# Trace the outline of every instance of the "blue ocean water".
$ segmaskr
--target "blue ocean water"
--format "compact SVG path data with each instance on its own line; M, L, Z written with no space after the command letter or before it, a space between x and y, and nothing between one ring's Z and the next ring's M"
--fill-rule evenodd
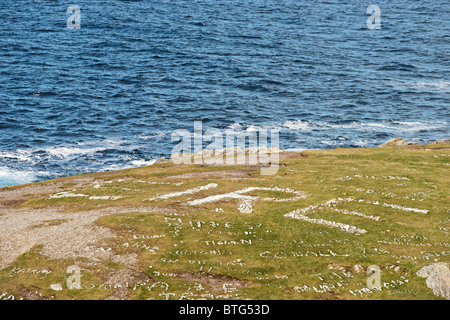
M162 156L168 157L175 143L169 138L173 130L182 128L193 131L193 121L203 121L204 127L241 129L280 128L280 148L301 149L345 147L373 147L393 137L407 138L421 143L449 137L450 65L450 2L446 0L382 0L377 1L299 0L126 0L23 1L1 0L0 9L0 187L87 172L109 170L142 165ZM381 8L381 29L368 30L366 23L368 6L374 4ZM81 10L81 29L67 29L67 6L77 4Z

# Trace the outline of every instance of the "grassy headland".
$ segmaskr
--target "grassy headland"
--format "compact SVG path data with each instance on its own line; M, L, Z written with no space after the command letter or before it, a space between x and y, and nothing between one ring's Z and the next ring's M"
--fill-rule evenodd
M169 161L150 166L110 172L89 174L0 189L0 299L231 299L439 299L416 273L420 268L435 262L450 262L449 164L450 144L390 145L382 148L317 150L280 154L280 166L277 175L261 175L258 167L226 166L176 165ZM67 267L77 265L81 271L81 289L67 289L66 282L69 276ZM367 287L367 268L372 265L380 267L381 289ZM217 200L196 204L191 201L251 188L247 191Z

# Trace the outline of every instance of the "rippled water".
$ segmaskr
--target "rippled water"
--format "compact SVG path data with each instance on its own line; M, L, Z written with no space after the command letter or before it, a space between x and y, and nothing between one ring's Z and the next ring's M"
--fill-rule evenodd
M0 7L0 186L9 185L92 171L108 170L147 164L154 158L169 155L175 143L169 137L173 130L183 128L193 132L193 121L202 120L205 127L242 129L277 128L281 130L279 147L304 149L342 147L372 147L394 137L409 138L421 142L449 137L450 65L450 2L446 0L337 1L230 0L112 1L73 0L81 9L81 30L69 30L66 25L68 3L61 1L22 1L2 0ZM381 30L368 30L366 8L373 3L381 8Z

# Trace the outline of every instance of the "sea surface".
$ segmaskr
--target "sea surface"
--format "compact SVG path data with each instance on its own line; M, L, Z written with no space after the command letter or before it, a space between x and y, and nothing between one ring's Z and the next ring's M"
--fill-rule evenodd
M280 147L284 149L321 149L341 147L372 147L392 138L401 137L422 143L449 137L450 83L450 0L379 0L375 1L301 0L139 0L74 0L69 2L56 0L29 1L1 0L0 5L0 187L88 172L110 170L151 164L154 159L169 156L176 142L171 141L171 133L178 128L193 131L194 121L203 121L203 128L254 130L262 129L280 129ZM370 15L366 11L369 5L378 5L381 11L381 29L368 29L366 22ZM78 5L81 13L80 29L68 29L68 5Z

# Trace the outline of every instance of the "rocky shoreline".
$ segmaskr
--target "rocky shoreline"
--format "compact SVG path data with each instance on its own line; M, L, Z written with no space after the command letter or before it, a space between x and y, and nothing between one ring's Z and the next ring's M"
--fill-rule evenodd
M419 143L415 142L409 142L408 139L396 138L387 141L379 145L379 147L396 146L405 146L420 145ZM450 144L450 139L441 139L443 140L438 140L427 143L430 145L437 145Z

